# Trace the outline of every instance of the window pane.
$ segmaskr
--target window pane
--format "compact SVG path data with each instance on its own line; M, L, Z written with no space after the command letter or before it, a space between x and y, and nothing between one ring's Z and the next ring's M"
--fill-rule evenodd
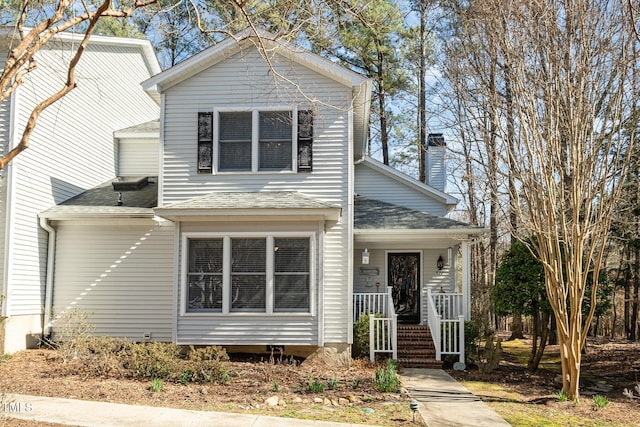
M222 275L189 274L188 279L188 311L209 311L220 312L222 309Z
M219 137L220 141L242 141L251 140L252 122L252 112L221 112L219 115Z
M220 154L220 163L219 168L221 171L230 170L251 170L251 142L219 142Z
M274 250L275 254L275 273L286 272L309 272L309 238L276 238Z
M275 274L275 291L274 312L309 311L310 304L309 301L309 275L291 275Z
M292 170L292 165L291 142L268 142L260 141L259 168L261 170Z
M222 308L222 257L223 243L222 239L190 239L188 242L188 270L187 274L188 280L187 311L209 311L220 312Z
M189 247L189 273L222 273L222 263L223 241L222 239L191 239L188 241Z
M232 277L232 288L231 311L245 311L264 312L265 308L265 295L266 291L265 282L266 275L242 275L234 274Z
M259 112L260 119L259 124L260 133L260 140L286 140L291 141L292 135L292 116L290 111L276 111L272 112Z
M255 273L265 273L266 259L266 239L262 238L254 239L239 239L235 238L231 240L232 246L232 273L248 272Z
M259 139L259 170L292 170L292 115L290 111L277 111L275 112L260 112Z
M252 112L226 112L219 114L219 168L221 171L230 170L251 170L252 120Z
M265 308L266 278L266 239L234 239L231 240L232 263L231 270L232 275L231 298L231 311L258 311L263 312Z
M276 238L274 242L275 261L274 270L274 311L278 312L297 311L308 311L310 307L310 240L306 238Z

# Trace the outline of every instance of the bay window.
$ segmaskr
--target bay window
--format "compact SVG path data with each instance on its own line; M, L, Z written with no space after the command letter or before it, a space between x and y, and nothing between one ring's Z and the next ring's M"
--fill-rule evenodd
M185 277L183 291L185 295L183 313L268 313L307 313L311 312L312 269L312 237L286 233L273 235L252 236L238 235L219 235L187 233L184 237L183 262Z

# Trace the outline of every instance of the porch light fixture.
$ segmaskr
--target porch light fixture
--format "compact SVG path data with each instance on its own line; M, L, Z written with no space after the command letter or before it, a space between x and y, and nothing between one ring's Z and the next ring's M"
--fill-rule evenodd
M369 253L366 247L362 253L362 264L364 265L368 265L369 263Z
M437 267L438 271L439 271L443 270L444 266L444 261L442 257L443 256L439 256L438 260L437 261Z

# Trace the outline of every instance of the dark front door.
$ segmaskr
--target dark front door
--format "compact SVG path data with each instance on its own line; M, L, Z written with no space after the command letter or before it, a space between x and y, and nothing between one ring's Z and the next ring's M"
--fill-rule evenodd
M388 284L393 287L393 299L396 312L399 322L408 323L419 323L420 319L420 253L388 253Z

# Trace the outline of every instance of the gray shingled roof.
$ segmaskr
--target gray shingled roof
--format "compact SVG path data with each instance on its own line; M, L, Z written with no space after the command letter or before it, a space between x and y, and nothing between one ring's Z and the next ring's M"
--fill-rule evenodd
M153 133L151 132L159 133L160 123L159 119L158 119L143 123L122 129L117 130L116 133Z
M354 201L355 205L354 212L354 228L361 230L376 230L383 229L387 230L391 229L402 230L423 230L427 229L444 230L469 229L475 228L468 224L449 219L444 217L440 217L404 207L360 196L356 196Z
M157 204L157 178L151 177L147 186L135 191L122 191L123 206L118 206L118 192L113 190L112 182L118 179L109 181L86 191L64 202L45 211L41 215L48 218L78 217L83 216L91 217L110 216L153 216L153 209Z
M162 209L171 210L204 209L204 210L215 209L325 209L340 208L333 205L310 197L297 192L216 192L197 197L184 201L168 205Z
M171 219L183 217L244 215L255 215L276 217L281 216L321 216L328 220L338 220L341 212L341 207L295 192L216 192L169 205L155 209L155 213L159 216Z
M117 206L118 196L118 192L114 191L112 184L115 181L122 180L122 178L118 178L102 184L66 201L60 204L63 206ZM123 206L129 207L150 208L157 206L157 178L151 177L147 185L138 190L132 191L123 191Z

